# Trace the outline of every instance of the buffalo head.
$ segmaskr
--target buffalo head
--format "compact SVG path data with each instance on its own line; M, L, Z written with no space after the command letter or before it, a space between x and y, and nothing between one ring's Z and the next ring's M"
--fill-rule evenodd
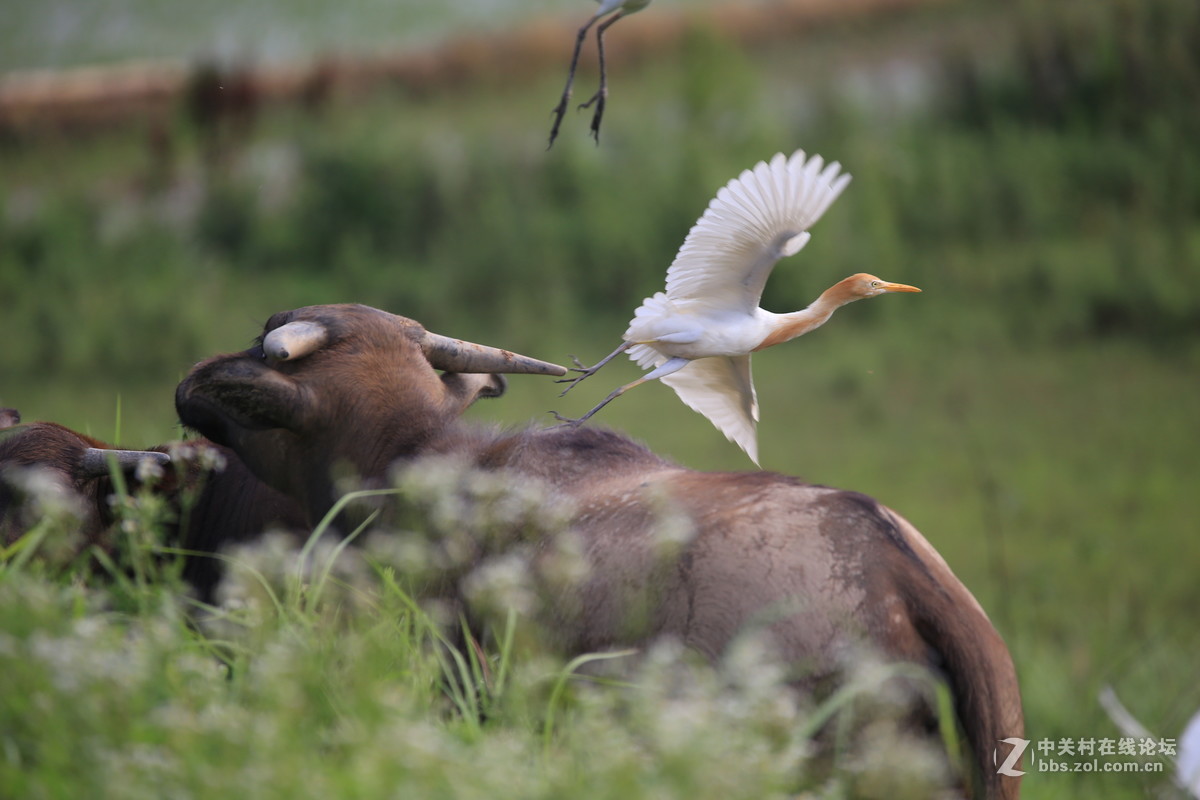
M498 397L506 387L501 373L563 375L565 368L506 351L433 334L413 320L361 305L345 304L302 308L273 315L252 347L239 353L218 356L199 363L177 388L176 405L181 421L216 442L236 449L253 471L274 488L305 501L315 522L334 501L331 477L345 473L368 478L381 476L397 455L416 451L438 436L478 397Z

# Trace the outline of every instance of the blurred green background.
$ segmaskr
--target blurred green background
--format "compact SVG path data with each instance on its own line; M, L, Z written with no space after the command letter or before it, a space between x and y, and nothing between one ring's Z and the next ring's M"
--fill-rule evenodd
M763 300L771 311L797 310L845 274L866 270L925 290L846 307L822 330L755 357L763 467L873 494L914 521L983 604L1011 646L1021 675L1030 739L1118 736L1095 697L1109 683L1156 734L1175 737L1199 703L1200 605L1196 423L1200 328L1200 8L1193 0L1006 3L971 0L830 21L765 41L748 42L697 15L681 40L623 61L610 56L610 101L599 148L586 136L589 113L569 114L553 151L544 145L569 53L530 80L489 72L421 90L391 87L311 104L273 104L233 119L207 119L184 97L167 120L87 131L9 130L0 135L0 404L133 446L174 438L173 386L199 358L245 347L271 312L303 305L354 300L413 317L435 330L565 363L572 353L589 363L612 350L639 300L657 289L681 240L719 186L758 160L799 147L840 161L855 178L799 256L778 266ZM137 35L98 36L84 52L96 60L181 53L269 58L276 28L284 56L315 48L414 46L425 29L447 37L468 24L458 11L361 2L354 25L330 26L313 5L254 11L232 39L185 18L158 20L135 3L125 10ZM663 386L650 385L625 395L597 418L691 467L751 469L746 457ZM577 416L637 370L616 363L562 400L548 379L513 378L507 397L475 407L470 416L503 424L550 423L549 410ZM1137 797L1167 785L1165 776L1029 774L1026 797ZM582 23L588 4L512 3L478 26L498 28L544 12ZM4 37L23 42L64 7L86 21L82 4L25 5ZM73 64L54 47L5 46L6 68ZM614 43L674 7L663 1L610 30ZM575 91L586 99L596 76L585 66Z

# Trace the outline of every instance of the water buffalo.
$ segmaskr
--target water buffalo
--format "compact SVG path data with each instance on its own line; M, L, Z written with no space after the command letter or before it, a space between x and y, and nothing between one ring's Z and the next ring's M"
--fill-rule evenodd
M1020 779L999 775L991 760L999 739L1023 736L1023 718L1016 676L1008 650L980 606L923 536L903 517L870 497L768 472L712 473L686 469L611 431L565 426L501 432L460 422L455 372L562 374L562 367L431 334L412 320L360 305L327 305L272 315L256 345L242 352L210 358L196 365L177 388L176 406L183 423L236 453L259 478L304 505L311 522L325 514L338 496L338 478L350 474L381 485L393 469L451 455L465 467L540 486L570 508L570 527L580 537L590 570L571 599L550 609L549 625L563 649L580 653L672 635L706 656L717 657L740 631L768 616L766 628L781 657L806 669L797 686L810 690L836 681L842 660L863 643L891 659L923 665L946 677L959 721L973 752L979 790L987 797L1014 798ZM664 507L690 527L689 536L665 569L654 554ZM629 625L631 596L639 597L641 625Z
M134 493L145 485L166 498L169 509L165 543L200 553L215 553L227 545L251 539L271 526L300 531L305 525L305 514L295 501L258 480L241 462L233 451L204 441L160 445L145 451L118 450L105 443L52 422L34 422L0 431L0 543L11 544L37 524L46 511L44 494L49 493L68 505L78 537L73 548L78 552L92 545L110 551L116 542L112 527L117 517L111 499L117 492L113 474L120 473L127 490ZM201 556L186 559L183 575L203 599L210 599L221 573L217 560ZM138 470L143 461L154 467L148 471Z
M77 536L76 550L95 545L109 551L115 543L111 528L116 519L112 499L117 491L112 472L119 471L128 491L135 492L146 485L138 468L144 461L152 465L152 490L166 498L169 508L165 543L197 554L184 560L183 576L203 600L210 600L223 572L219 561L203 554L214 554L231 545L252 540L269 528L305 533L312 527L302 506L292 498L257 479L232 450L202 439L158 445L144 450L123 450L53 422L37 422L21 425L17 409L0 409L0 544L9 545L33 527L45 513L25 476L37 475L41 492L57 493L62 501L70 504ZM457 414L479 398L499 397L505 389L503 376L446 374L441 380L459 405L452 410Z

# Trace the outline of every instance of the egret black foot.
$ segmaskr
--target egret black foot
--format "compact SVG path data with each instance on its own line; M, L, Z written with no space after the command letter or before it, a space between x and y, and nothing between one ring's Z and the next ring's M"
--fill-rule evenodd
M547 413L549 413L554 416L556 420L564 425L572 427L577 427L583 423L586 418L587 417L574 419L564 417L554 410Z
M550 149L556 139L569 104L570 94L564 94L560 102L551 112L555 117L549 137L549 141L547 149Z
M575 356L571 355L570 357L575 366L571 368L571 371L582 373L578 376L556 379L555 383L566 383L571 384L560 393L560 397L564 396L581 381L589 377L599 370L603 363L587 367Z
M590 129L597 145L599 142L600 127L605 107L607 91L603 89L595 94L586 102L579 105L578 109L585 109L591 107L594 103L596 107L591 124Z

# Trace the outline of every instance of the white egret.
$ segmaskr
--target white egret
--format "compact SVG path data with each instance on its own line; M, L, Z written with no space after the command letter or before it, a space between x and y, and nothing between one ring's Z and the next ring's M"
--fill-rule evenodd
M1180 737L1178 745L1178 755L1176 765L1176 782L1194 797L1200 800L1200 713L1196 713L1190 720Z
M1200 712L1196 712L1189 720L1179 738L1175 756L1162 753L1175 762L1175 783L1192 797L1200 800ZM1107 685L1099 692L1099 703L1124 737L1137 740L1161 740L1142 724L1123 704L1112 687Z
M603 37L606 30L618 20L637 12L648 6L651 0L597 0L601 6L592 17L578 30L566 84L560 102L552 111L555 117L550 134L548 148L552 147L569 104L574 79L582 46L588 31L596 22L615 11L615 15L599 25L596 36L599 59L600 82L598 91L587 101L579 105L580 109L596 106L591 125L591 131L598 144L601 120L604 112L607 95L607 80Z
M647 298L636 311L618 349L590 368L575 359L577 376L561 382L571 382L562 395L624 351L648 373L616 390L579 419L563 421L579 425L625 391L655 378L672 387L685 404L702 414L758 464L755 425L760 415L751 376L750 353L803 335L825 323L838 307L857 300L893 292L920 292L916 287L888 282L867 273L854 274L829 288L804 310L779 315L758 307L764 287L776 262L799 251L810 239L808 231L851 180L836 161L825 166L822 157L797 150L789 159L781 153L745 172L721 189L689 233L666 274L666 290Z

